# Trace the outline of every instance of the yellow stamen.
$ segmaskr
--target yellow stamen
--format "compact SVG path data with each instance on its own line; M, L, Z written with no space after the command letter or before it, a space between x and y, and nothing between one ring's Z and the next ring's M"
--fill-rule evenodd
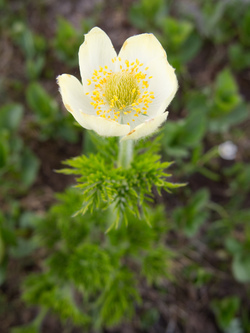
M126 58L123 63L125 64L124 68L120 63L120 71L114 73L108 69L108 66L99 66L99 70L94 70L92 76L92 80L87 80L88 84L89 85L95 82L95 87L90 96L91 100L90 104L94 107L98 116L108 119L119 121L120 115L126 117L132 112L134 117L138 117L141 113L146 114L149 105L154 98L154 93L146 90L149 85L149 81L152 77L147 78L147 74L144 72L149 68L141 69L144 63L140 63L138 59L131 63ZM122 61L120 57L111 59L113 63L117 60ZM107 113L112 112L113 116ZM86 93L87 96L90 93Z

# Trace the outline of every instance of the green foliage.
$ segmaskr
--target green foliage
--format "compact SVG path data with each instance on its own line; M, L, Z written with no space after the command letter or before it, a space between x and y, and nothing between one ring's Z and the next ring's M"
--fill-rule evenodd
M151 227L145 226L145 222L143 219L139 219L135 216L131 214L129 216L129 223L127 226L123 224L117 229L112 229L108 234L111 244L114 248L120 247L122 252L122 253L134 256L136 257L141 254L141 250L146 250L150 247L152 243L160 243L162 240L162 235L164 235L170 227L166 222L166 219L163 207L161 206L157 206L154 208L154 212L152 215L152 211L148 211L148 216L150 216L150 221Z
M23 116L23 109L22 105L18 104L11 103L5 105L1 107L0 118L0 124L1 128L4 128L8 130L12 133L16 131L17 131Z
M7 104L1 107L0 112L0 139L1 137L0 144L0 168L3 168L7 166L10 159L11 153L11 142L10 144L11 135L15 135L23 115L23 108L21 105L12 103L11 104Z
M193 22L186 20L173 18L170 14L171 1L165 1L159 0L155 1L145 0L141 0L133 4L130 10L129 17L132 23L137 27L143 31L155 32L164 47L166 47L169 61L178 71L184 71L184 65L196 55L200 49L202 44L201 39L194 29L195 28Z
M163 231L167 228L162 207L148 212L152 228L144 224L146 220L141 220L130 213L128 218L129 222L127 228L123 223L118 230L112 230L103 238L105 223L110 212L99 214L95 211L90 215L87 211L84 217L80 215L72 216L72 214L81 203L82 199L81 191L71 188L58 196L59 202L51 208L49 214L42 219L37 219L35 225L36 233L41 244L55 249L46 261L47 273L30 276L26 281L24 287L24 300L31 304L37 304L46 309L51 309L63 319L69 318L73 323L85 325L86 319L84 314L82 324L78 318L77 311L83 311L88 316L94 316L95 320L92 325L97 326L103 325L112 326L124 320L132 317L134 313L134 306L141 302L134 272L125 263L134 261L140 268L137 273L146 277L151 284L170 275L169 268L172 256L163 246L156 245L161 241ZM76 307L69 295L69 288L75 288L83 296L83 305ZM62 309L60 303L66 304L70 307L65 315L61 313ZM143 254L139 263L137 258L139 253Z
M203 287L208 283L210 282L213 276L212 272L207 269L196 263L193 262L188 265L183 268L182 273L186 280L191 282L194 286L198 288Z
M240 282L245 283L250 281L250 260L249 256L250 244L249 231L248 231L246 239L244 242L240 242L233 238L227 238L226 243L226 247L233 257L232 265L232 269L235 279L239 281ZM248 215L248 219L250 216L250 211Z
M241 41L244 46L250 47L250 11L249 7L248 7L244 14L243 20L241 22L239 29L239 36Z
M98 305L101 309L100 310L100 320L108 326L113 326L119 323L123 318L130 319L134 313L134 308L135 304L140 302L140 297L137 290L135 286L136 282L131 273L125 269L119 271L114 275L110 279L109 283L104 290L103 294L101 296L98 301Z
M41 74L41 73L44 68L45 64L45 54L47 50L46 41L44 37L40 35L33 33L25 23L21 21L18 21L13 24L11 31L11 35L14 41L21 49L25 57L26 61L25 66L26 64L26 70L28 78L33 80L38 78Z
M184 123L188 121L190 122L187 137L189 139L188 134L192 139L192 135L197 139L196 144L205 136L207 132L213 132L222 133L228 131L233 126L242 123L248 116L249 107L243 99L239 92L237 83L231 71L227 67L217 74L214 85L199 92L195 91L187 93L185 102L188 112L188 117L180 121ZM192 116L195 122L195 114L197 123L198 124L192 123ZM195 131L189 130L193 126L195 127ZM170 135L172 131L176 137L175 131L170 129ZM186 145L185 140L183 144ZM195 140L193 145L195 147ZM176 126L178 126L178 121Z
M78 52L79 48L83 41L83 34L88 32L94 25L94 21L90 18L83 21L82 29L78 30L67 20L62 17L57 17L57 29L56 34L53 40L53 45L56 53L59 59L68 65L73 67L78 65L78 59L76 56Z
M46 91L39 83L33 82L28 87L26 91L26 98L29 108L34 112L35 116L35 125L40 128L40 137L43 141L49 138L57 138L59 137L68 141L73 142L77 141L77 134L72 125L72 120L69 114L64 114L60 111L57 103Z
M172 253L165 248L163 247L157 247L153 249L143 258L142 267L142 273L146 278L149 285L156 283L158 279L167 278L171 275L169 273L170 267L168 267L168 266L170 262L169 258L171 257Z
M240 162L236 163L230 167L224 169L224 173L230 180L230 187L234 194L240 192L244 195L249 191L250 187L250 163L245 163Z
M56 103L49 95L44 89L42 86L37 83L31 83L28 88L27 91L26 95L27 99L27 102L31 109L38 115L39 119L39 121L45 120L50 117L55 117L58 111L58 107ZM45 125L46 123L44 124L41 125ZM49 121L46 122L48 123Z
M147 31L149 26L153 26L157 24L161 19L163 15L166 10L166 6L163 0L149 1L151 0L141 0L131 6L129 15L130 19L133 24L134 25L140 29Z
M221 329L225 330L230 328L234 319L238 312L240 303L239 298L232 296L231 297L227 297L222 299L223 300L214 300L211 305L216 317L218 323Z
M74 213L81 207L83 198L82 190L78 188L69 188L63 193L57 195L58 203L52 206L48 214L42 218L37 218L34 224L36 242L47 249L51 253L44 263L45 273L41 273L30 276L26 281L24 287L24 300L30 304L36 304L46 310L52 309L62 320L67 318L76 325L89 325L94 327L113 326L125 320L131 319L135 312L135 305L141 304L141 298L137 284L138 279L145 277L149 283L158 283L171 275L170 271L172 256L172 252L162 244L163 236L168 227L163 207L157 207L153 209L147 208L150 227L146 223L145 218L138 219L136 215L131 212L128 213L128 226L123 222L117 230L113 229L103 237L107 226L107 222L114 213L111 208L104 212L93 210L92 214L88 211L83 215ZM143 149L156 150L155 144L143 143L138 145L138 150ZM75 294L80 295L81 303L75 304L69 296L69 289L71 296ZM65 315L58 303L68 304L69 308ZM78 317L80 311L83 315L83 323L79 322ZM104 145L112 146L113 139L109 139ZM108 150L103 155L109 160ZM139 268L135 271L131 268L135 265ZM86 316L92 320L87 324Z
M58 17L54 24L43 25L44 16L51 17L51 7L39 0L36 6L26 0L25 6L2 0L0 4L1 11L0 31L2 47L0 90L0 175L1 179L0 246L0 310L1 321L16 325L15 314L20 312L18 323L25 320L19 307L16 283L28 275L22 289L26 303L36 307L38 315L30 324L10 330L16 333L39 332L43 324L47 325L47 312L56 314L62 321L63 330L74 331L73 325L80 326L83 331L110 331L115 324L118 332L124 321L130 321L129 327L143 331L161 330L165 314L161 304L175 305L175 294L180 302L188 295L192 295L182 306L194 306L191 315L196 317L196 311L206 314L209 300L216 299L211 304L219 329L226 333L247 333L250 327L248 294L250 270L249 201L250 185L249 151L249 80L250 14L248 0L215 1L156 1L142 0L134 1L129 8L125 3L113 7L111 11L118 33L124 24L129 31L135 27L142 32L153 32L166 49L169 62L176 68L180 88L177 96L171 104L169 119L162 130L163 136L158 138L161 148L153 141L137 141L131 169L118 168L118 147L116 138L104 139L89 131L84 133L84 155L69 161L67 172L79 178L78 188L69 188L56 196L56 203L51 203L49 191L59 188L52 178L47 179L47 161L38 161L41 142L56 147L61 153L68 141L73 153L82 149L77 141L79 130L74 125L71 115L59 107L56 101L59 97L55 77L78 64L77 53L86 33L95 25L103 5L75 28L73 17ZM217 146L228 140L234 142L238 149L236 159L232 161L223 160ZM187 330L196 330L181 315L177 312L174 320L177 326ZM172 190L172 181L188 181L188 186L170 195L165 191ZM161 163L160 148L166 158L175 159L175 164ZM206 294L201 303L192 297ZM13 275L12 264L17 269L18 279ZM168 166L174 175L169 177ZM36 180L41 163L40 177ZM171 323L171 310L167 319Z
M248 49L243 46L242 44L238 43L234 43L229 46L228 52L231 66L232 66L232 68L238 71L246 69L250 67L250 60L248 54Z
M26 290L23 295L23 299L27 302L34 305L38 304L47 310L52 310L64 321L68 320L72 320L75 324L80 325L84 325L89 321L88 317L84 313L80 312L76 305L74 301L72 292L69 287L58 286L57 282L48 274L38 275L30 275L28 279L27 278L25 282Z
M234 109L240 104L241 100L241 99L238 93L238 88L235 80L232 75L228 69L225 69L219 73L216 79L215 83L214 106L214 111L212 108L211 113L212 116L216 116L216 113L227 113Z
M100 249L98 245L90 244L82 244L75 249L74 253L70 256L68 265L67 269L70 280L72 280L76 286L84 290L94 293L102 290L105 285L109 282L109 278L112 273L112 268L109 255L104 249Z
M223 43L227 42L237 37L238 31L244 30L242 31L246 32L247 30L248 3L243 0L230 0L232 1L219 2L215 1L207 2L201 2L200 11L201 18L203 23L202 28L202 32L209 38L213 40L216 44ZM240 27L240 29L235 29L235 26ZM244 27L242 30L242 25Z
M174 219L176 224L176 228L183 231L187 236L191 237L195 235L203 223L208 219L209 213L207 207L209 200L209 193L207 189L201 189L191 197L187 203L184 207L177 207L174 211Z
M151 189L153 185L160 195L161 190L169 191L182 185L164 181L172 175L166 173L165 169L169 167L172 163L166 162L162 163L158 154L152 149L146 149L141 153L135 150L135 156L130 168L126 169L120 168L114 168L116 163L115 156L109 160L100 153L88 157L84 155L66 161L65 164L72 168L67 168L60 171L65 174L73 174L78 176L77 181L78 183L77 187L82 190L83 200L83 204L79 212L83 214L88 210L92 212L97 209L106 209L111 206L116 212L116 217L114 221L110 221L110 228L118 225L120 220L124 218L125 224L128 224L128 212L132 213L138 216L146 216L146 212L144 208L146 201L152 200L152 193Z
M78 53L79 45L81 45L82 41L82 34L76 30L72 24L68 21L62 17L58 17L57 22L57 30L53 43L57 54L60 59L61 60L65 62L69 65L72 66L76 66L78 62L76 55Z
M163 147L166 153L167 154L174 157L188 157L190 148L196 147L201 141L205 134L206 128L206 114L198 109L194 108L192 112L184 119L177 121L168 121L164 129L165 134L162 139Z
M7 198L5 204L8 208L7 212L3 209L0 213L0 285L5 281L8 265L8 261L9 257L21 260L23 258L28 258L34 251L37 247L37 243L35 239L28 237L32 233L33 227L33 223L38 218L34 213L26 211L22 212L20 208L20 204L12 199Z
M191 21L181 20L177 20L171 17L166 17L162 22L161 27L163 30L163 35L161 39L164 46L165 46L168 53L168 58L173 67L179 71L184 69L183 65L193 58L199 50L201 46L201 40L197 34L194 30L194 26Z
M3 185L2 190L6 195L16 181L20 182L20 186L14 186L14 189L22 191L30 186L35 180L38 170L39 164L38 160L31 150L26 146L24 144L22 140L19 136L19 129L20 123L23 117L23 108L20 104L10 103L2 106L0 109L0 136L1 140L0 145L0 175L5 177L6 181Z

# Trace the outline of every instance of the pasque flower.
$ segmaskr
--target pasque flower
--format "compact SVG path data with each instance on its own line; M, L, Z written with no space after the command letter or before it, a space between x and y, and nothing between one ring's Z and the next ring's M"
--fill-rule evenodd
M74 76L68 74L58 75L58 82L64 105L82 127L93 130L102 136L123 136L122 140L133 139L138 139L154 132L166 119L168 114L165 110L173 98L178 88L177 79L174 70L168 62L165 50L153 34L141 34L128 38L124 43L118 55L106 33L99 28L95 27L85 36L85 40L79 50L79 60L82 83Z

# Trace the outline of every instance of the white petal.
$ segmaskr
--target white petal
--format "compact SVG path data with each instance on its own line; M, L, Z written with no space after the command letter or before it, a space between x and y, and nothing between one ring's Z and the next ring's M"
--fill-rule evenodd
M82 85L75 77L67 74L63 74L58 77L57 80L60 88L60 92L62 96L63 102L66 108L74 117L79 124L84 128L93 130L102 136L122 136L127 134L130 130L130 126L126 125L122 125L114 121L105 119L99 116L95 115L94 107L90 103L89 98L84 94Z
M81 112L81 118L85 128L94 130L95 132L101 136L122 136L127 134L130 130L130 126L126 125L119 124L118 122L111 120L106 119L102 117L90 115L84 114L86 113Z
M136 140L154 133L158 128L166 119L168 115L168 112L166 112L154 118L151 118L147 120L143 123L139 125L136 127L125 136L120 140L122 141L130 139Z
M99 70L100 66L104 68L106 66L108 67L108 71L113 71L115 67L112 61L117 55L115 50L110 39L104 31L97 27L94 27L89 33L85 35L85 40L80 47L79 52L79 62L80 70L82 81L83 86L86 92L92 91L94 86L93 82L90 87L87 80L91 80L94 70Z
M149 86L147 90L150 92L154 92L154 98L148 108L147 113L150 117L159 115L164 112L172 100L175 95L178 88L178 83L174 68L168 63L166 56L162 56L156 58L148 64L149 69L147 70L148 76L153 78L148 79Z
M132 62L138 59L142 64L146 65L155 58L164 55L166 56L166 53L161 44L153 34L142 34L134 36L127 39L124 43L120 51L118 56L121 57L122 61L129 60L127 61Z
M63 102L67 110L72 113L75 118L80 114L80 111L84 111L87 114L95 114L94 107L89 103L91 102L90 98L85 95L83 87L77 78L68 74L64 74L57 77L57 82L59 86L59 90L61 94Z
M172 100L178 88L178 84L174 69L168 62L166 53L161 44L153 34L143 34L131 37L126 40L119 54L121 58L121 63L124 63L127 59L130 63L138 59L144 66L140 66L140 70L147 75L147 79L149 86L147 89L148 92L154 92L154 97L147 110L147 115L150 117L154 117L163 113ZM142 107L145 105L141 105L138 107ZM148 78L152 76L152 78ZM143 89L141 89L142 93Z

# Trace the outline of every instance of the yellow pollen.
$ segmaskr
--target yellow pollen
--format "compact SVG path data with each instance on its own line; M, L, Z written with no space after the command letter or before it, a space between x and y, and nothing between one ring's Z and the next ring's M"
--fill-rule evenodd
M90 92L85 94L90 96L90 103L93 107L97 115L106 119L111 119L118 122L126 123L126 120L135 121L134 117L138 117L142 114L147 114L147 110L154 97L154 92L150 92L146 89L149 87L149 82L152 77L148 77L145 71L148 67L144 68L142 63L137 59L132 62L126 59L120 64L120 71L114 72L108 69L108 66L99 66L99 70L94 70L92 76L91 80L87 80L88 85L90 85L94 82L95 89ZM112 60L113 64L118 59L120 63L123 59L114 57ZM132 119L126 118L131 114Z
M126 108L136 101L138 97L138 84L136 78L132 75L126 72L123 73L119 72L118 73L114 73L109 77L105 86L105 94L107 102L113 106L116 109Z

